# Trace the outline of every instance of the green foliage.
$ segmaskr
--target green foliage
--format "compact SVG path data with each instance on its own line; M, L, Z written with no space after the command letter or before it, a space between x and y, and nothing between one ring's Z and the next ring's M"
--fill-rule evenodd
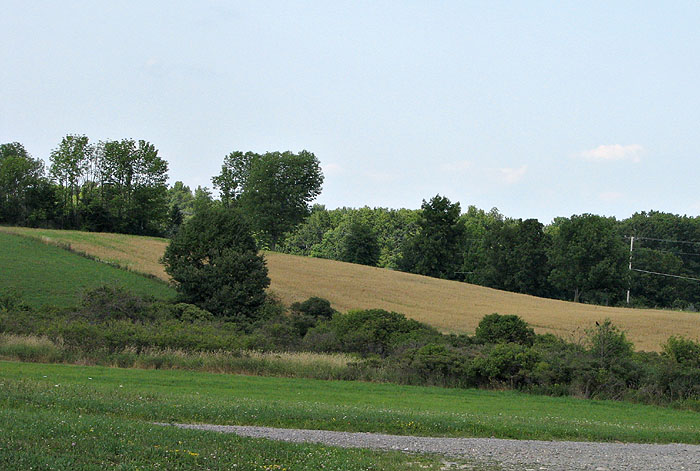
M573 301L578 303L582 296L593 302L613 303L621 297L628 275L625 264L628 258L628 253L614 218L609 218L588 214L575 215L570 218L558 218L550 229L552 243L549 253L549 259L553 268L549 278L553 285L563 291L574 292Z
M323 178L319 162L313 153L304 150L296 154L289 152L269 152L264 154L233 152L225 157L220 174L212 179L215 187L221 190L223 203L239 207L247 217L253 229L273 251L284 234L303 221L310 211L309 204L320 194Z
M112 285L103 285L85 292L82 297L79 309L80 314L86 319L92 322L103 322L109 320L121 320L126 319L144 321L144 315L149 303L142 298L133 294L120 286Z
M79 226L79 212L78 208L81 202L82 193L81 188L86 182L88 172L94 164L95 146L89 143L87 136L81 135L66 135L61 141L58 147L51 152L50 160L51 164L49 172L52 180L60 186L62 197L61 205L64 215L68 218L67 222L75 227Z
M372 266L376 266L379 260L380 254L380 246L376 235L370 226L360 221L353 221L348 226L344 237L341 244L340 259L342 261Z
M184 303L168 303L160 302L151 304L150 309L153 313L153 318L159 319L175 319L185 323L205 323L214 321L214 317L211 313L192 304Z
M483 317L476 329L475 334L476 338L486 343L515 343L523 345L532 345L535 337L533 329L529 327L526 322L516 315L501 315L494 313Z
M489 225L483 239L484 251L483 264L475 268L480 278L486 286L513 292L517 292L540 296L547 296L551 291L547 278L550 272L546 251L549 245L549 239L544 230L544 226L536 220L530 219L524 221L495 219Z
M319 319L329 319L337 312L331 307L331 303L325 299L317 297L311 297L300 303L298 302L294 303L290 306L291 310Z
M607 319L601 323L596 322L596 327L586 331L587 335L587 343L590 351L597 366L607 369L609 369L614 365L627 359L633 354L633 344L626 339L625 333L611 323L610 319Z
M42 219L47 216L47 209L51 212L51 200L54 196L51 191L46 189L48 185L44 178L44 163L38 159L33 159L19 142L0 144L0 223L11 224L26 224Z
M334 351L354 352L364 354L372 354L387 355L394 348L408 341L420 339L432 339L441 336L436 330L415 320L407 319L404 315L379 309L371 309L369 310L356 310L343 314L337 314L326 324L310 330L308 335L312 338L330 334L330 338L326 337L324 342L319 343L323 348Z
M19 294L15 291L7 293L0 292L0 312L11 312L28 311L32 308L27 304L24 301Z
M102 184L100 188L101 197L109 213L116 219L117 231L138 234L158 234L166 223L168 212L167 177L168 163L158 156L158 151L153 144L142 140L123 139L120 141L109 141L101 144L100 150L101 176Z
M470 366L478 382L482 384L495 385L502 383L508 384L512 388L523 386L539 359L535 351L526 346L515 343L497 343L481 355L476 357Z
M410 360L409 369L419 377L417 384L455 385L461 387L472 387L477 385L469 368L469 358L461 351L443 344L429 343L415 350L413 354L409 354Z
M226 208L212 207L194 215L172 239L164 254L163 259L168 274L172 276L184 301L198 306L220 317L245 321L255 320L258 310L265 300L265 288L270 284L264 260L257 252L256 244L249 231L244 219L238 211Z
M460 250L465 229L459 221L460 213L460 207L459 203L452 204L448 198L437 195L428 202L424 200L418 222L418 232L411 238L407 240L402 251L402 257L399 266L402 270L429 276L448 279L455 279L460 278L458 272L463 262L463 258Z
M671 336L663 347L663 352L674 362L683 367L697 368L700 369L700 343L689 339L677 336Z

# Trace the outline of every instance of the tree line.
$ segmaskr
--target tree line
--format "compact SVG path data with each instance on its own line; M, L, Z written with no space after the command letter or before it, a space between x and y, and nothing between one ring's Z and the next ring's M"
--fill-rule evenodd
M168 216L168 163L158 155L158 151L153 144L143 140L126 139L91 143L85 135L66 135L51 153L48 172L42 160L33 158L20 143L0 144L0 223L54 228L155 235L162 233Z
M485 211L470 205L464 212L459 204L439 195L424 201L420 209L354 208L329 209L311 204L321 191L323 176L318 159L310 152L232 152L224 158L220 173L211 179L218 198L206 187L191 188L179 181L167 187L168 165L151 142L129 139L91 143L85 135L67 135L51 153L48 171L40 159L34 159L20 143L0 144L0 224L5 224L139 234L174 236L185 221L213 207L234 209L248 226L257 248L382 267L538 296L608 305L624 305L628 288L635 306L694 309L700 302L700 252L700 218L652 211L637 213L625 220L589 214L557 218L547 226L534 219L512 219L495 210ZM636 238L632 261L635 270L629 270L631 236Z
M319 205L314 206L310 216L284 239L281 250L287 253L325 258L382 267L543 297L606 305L626 305L626 292L630 289L632 305L639 307L659 307L695 310L700 302L700 286L695 278L700 278L700 241L700 221L698 217L681 216L654 211L637 213L623 220L591 214L557 218L547 226L534 219L507 218L495 208L488 212L470 205L464 213L458 202L453 203L444 196L437 195L424 203L419 210L375 208L344 208L329 210ZM630 271L630 238L636 238Z

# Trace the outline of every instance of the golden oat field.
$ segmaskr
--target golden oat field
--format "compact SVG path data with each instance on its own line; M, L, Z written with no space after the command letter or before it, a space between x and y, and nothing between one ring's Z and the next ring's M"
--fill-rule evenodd
M700 314L665 310L615 308L574 303L506 292L474 285L341 262L265 252L271 280L270 290L286 304L315 296L328 299L335 309L342 311L359 308L381 308L402 313L409 317L429 324L445 332L472 333L483 316L494 312L519 315L540 333L549 332L566 339L576 341L597 321L610 318L614 324L626 331L638 350L658 351L670 335L679 335L700 340ZM163 266L158 262L167 244L167 239L114 234L20 228L0 227L0 231L9 232L41 239L52 244L69 245L73 250L86 253L103 260L119 264L129 269L167 279Z

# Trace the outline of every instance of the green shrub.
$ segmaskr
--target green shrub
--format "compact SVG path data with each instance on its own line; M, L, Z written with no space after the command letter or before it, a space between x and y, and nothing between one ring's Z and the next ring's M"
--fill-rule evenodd
M311 297L301 303L297 302L293 303L290 307L293 312L296 312L310 316L314 318L329 319L337 312L331 306L330 301L319 297Z
M51 337L53 341L62 341L64 345L86 351L94 351L103 348L105 344L104 339L105 329L101 326L93 324L80 320L75 321L52 328Z
M424 383L431 383L445 385L445 386L456 385L464 387L474 385L470 375L466 363L466 358L462 352L441 344L427 344L416 350L411 362L411 366L418 374Z
M20 294L12 291L7 293L0 293L0 312L5 312L28 311L31 309L29 305L24 302Z
M512 388L524 385L530 374L539 360L537 352L526 346L515 343L500 343L494 345L472 361L471 365L472 373L482 384L507 384Z
M146 320L150 320L151 317L148 312L150 302L136 295L121 287L112 285L103 285L96 288L84 292L80 303L79 312L85 319L95 322L103 322L108 320L127 319L138 321Z
M380 309L350 311L345 314L337 314L328 322L330 329L335 335L337 343L335 350L365 354L375 354L386 356L393 348L410 339L429 339L441 336L434 328L408 318L401 314Z
M515 343L523 345L532 345L535 337L533 329L529 328L526 322L516 315L500 315L496 313L485 316L480 322L475 333L475 337L485 343Z
M188 323L206 323L214 320L214 316L209 312L200 308L196 305L185 303L173 303L156 302L149 309L153 312L153 317L159 319L176 319Z
M630 358L633 352L633 344L626 339L626 334L613 324L610 319L606 319L602 324L597 322L596 327L586 331L587 335L586 341L591 355L596 367L608 370Z
M694 368L700 368L700 343L689 339L678 336L671 336L663 347L663 351L666 356L679 365Z

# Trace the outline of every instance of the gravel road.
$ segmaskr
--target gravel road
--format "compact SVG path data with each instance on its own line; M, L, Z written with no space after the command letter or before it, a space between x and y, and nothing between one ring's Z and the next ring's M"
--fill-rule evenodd
M198 424L159 424L191 429L206 430L236 434L241 436L263 438L293 442L312 442L335 446L395 450L417 453L432 453L492 465L496 464L508 471L572 471L576 470L607 471L700 471L700 445L670 444L666 445L522 440L513 440L489 438L446 438L401 436L370 433L360 433L247 426L229 426Z

